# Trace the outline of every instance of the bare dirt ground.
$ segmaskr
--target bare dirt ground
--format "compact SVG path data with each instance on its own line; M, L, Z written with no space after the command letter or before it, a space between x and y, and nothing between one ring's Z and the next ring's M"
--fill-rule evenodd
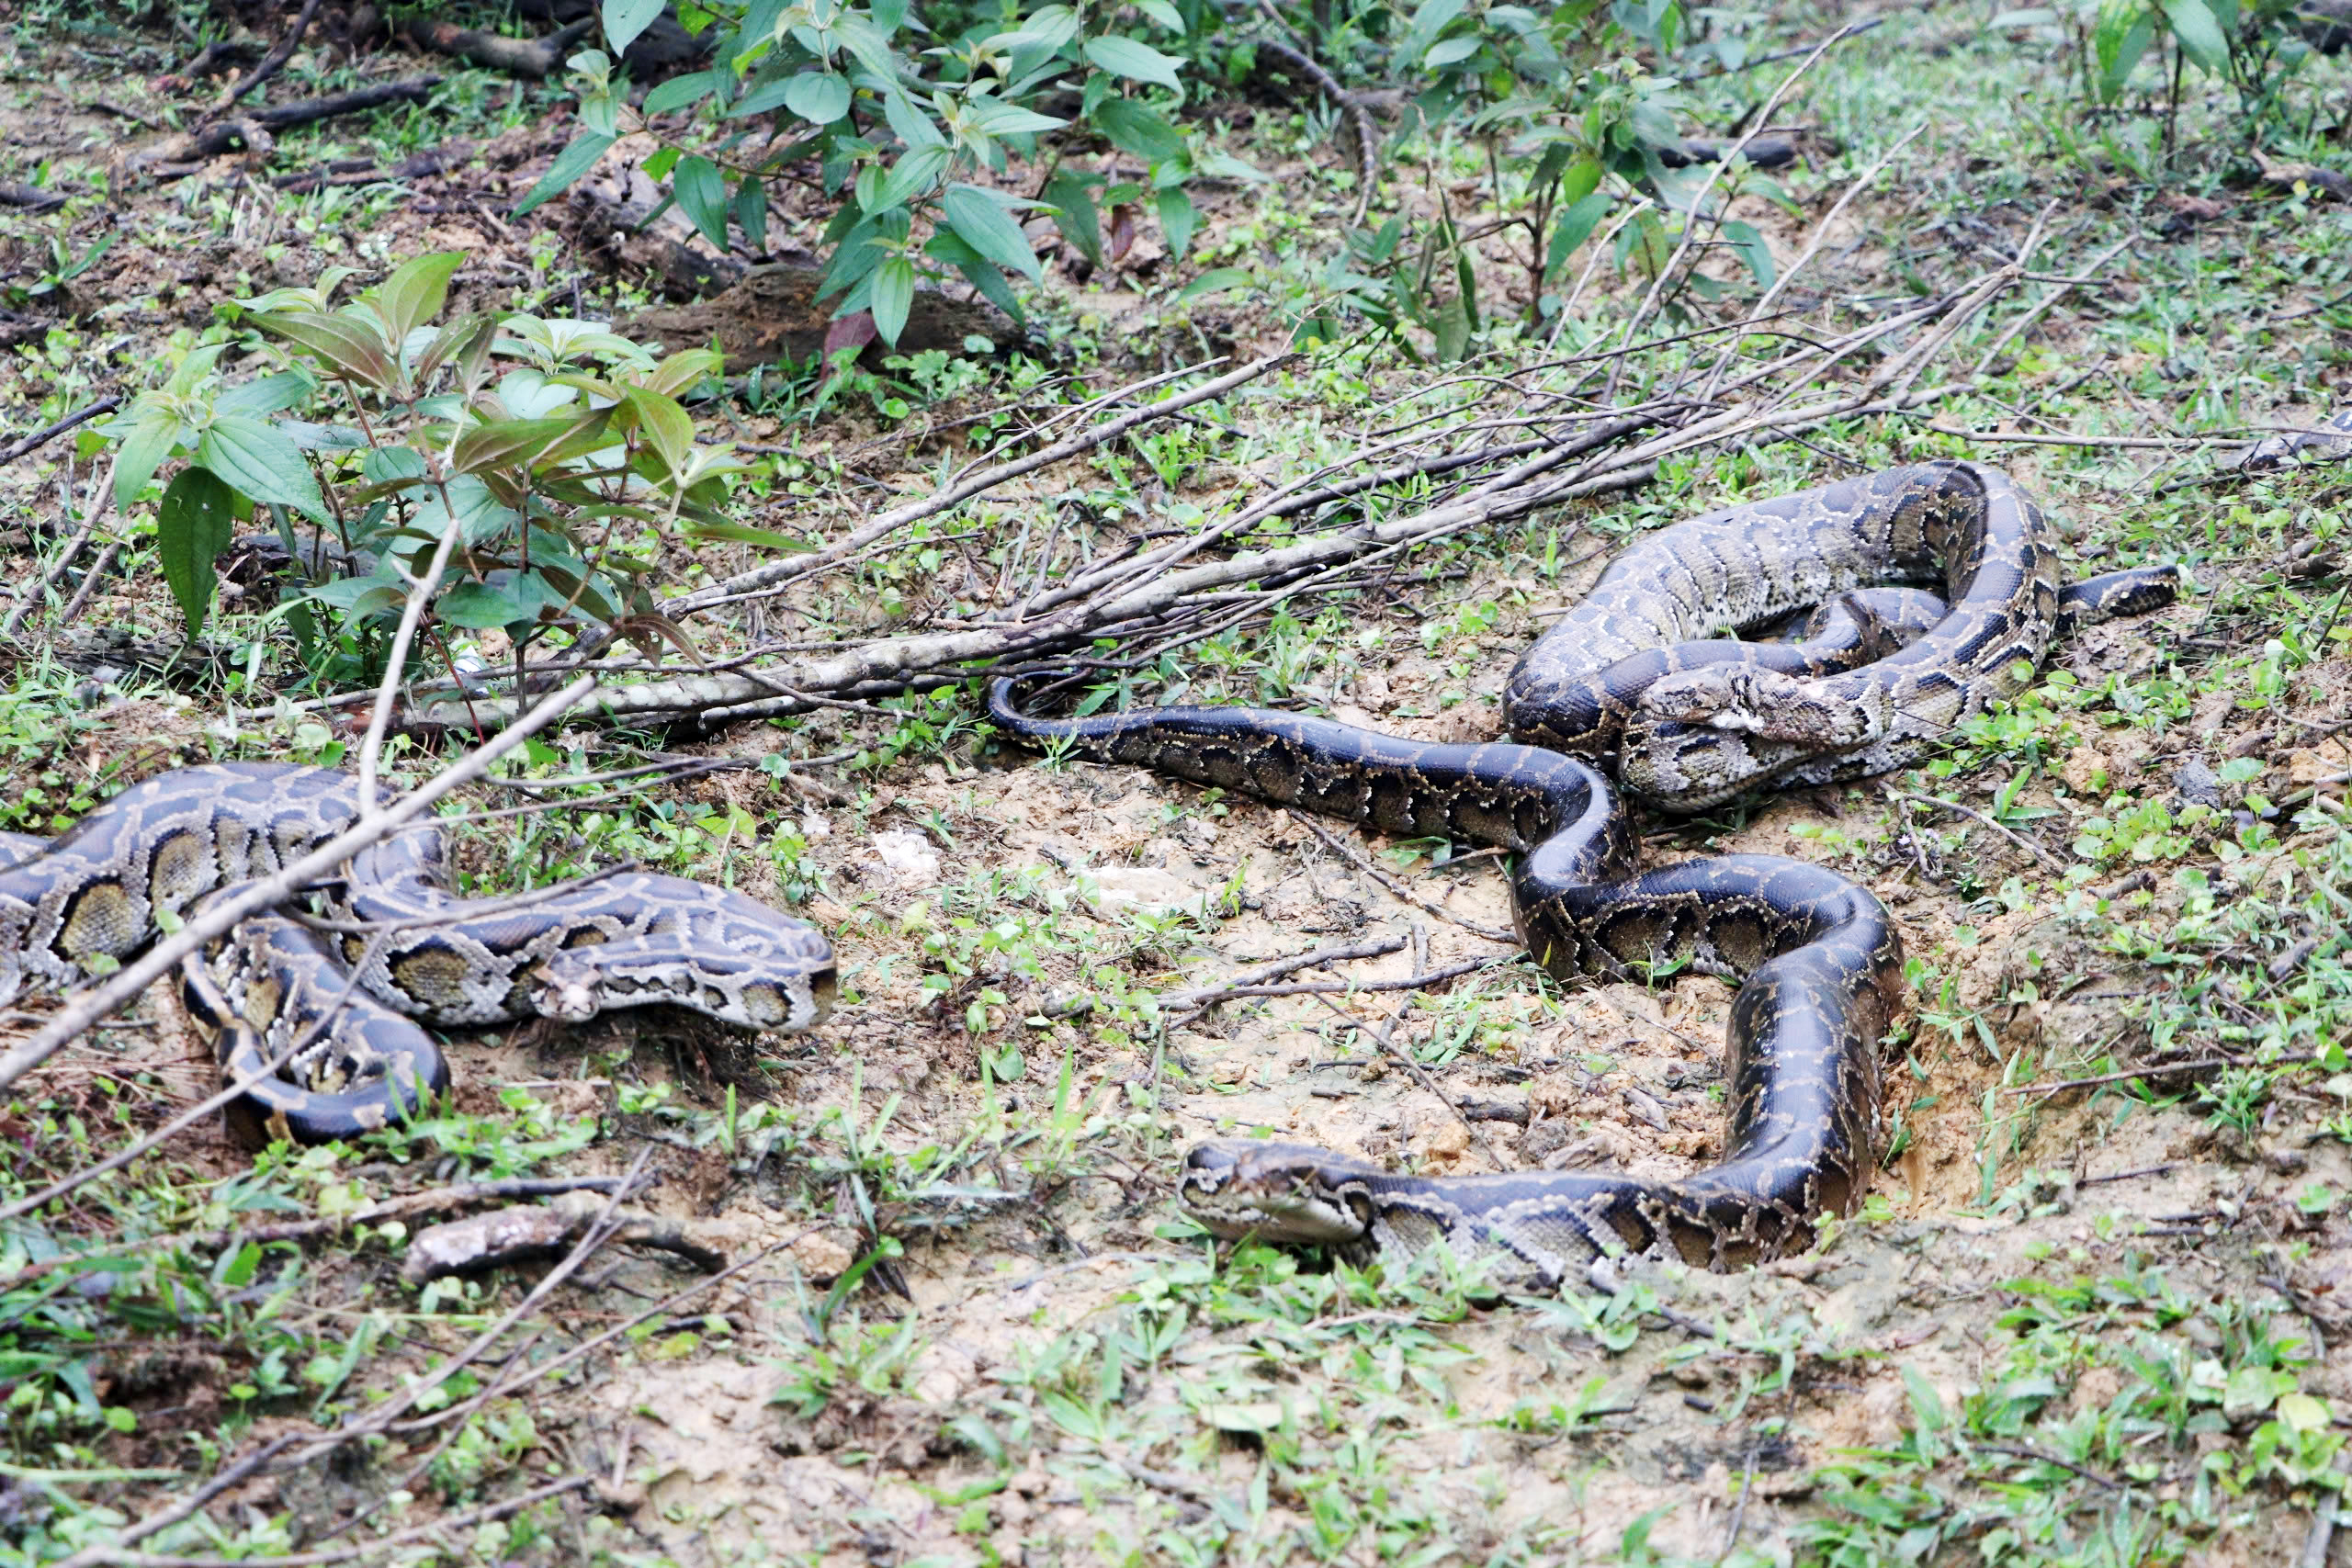
M1804 107L1847 151L1783 176L1792 206L1740 198L1785 265L1885 140L1886 97L1948 104L1906 175L1826 228L1825 299L1967 276L1978 242L2055 212L2066 267L2140 236L1952 407L1663 471L1657 485L1435 548L1375 591L1299 607L1156 669L1198 701L1282 701L1420 739L1488 738L1506 670L1627 530L1933 450L2000 462L2063 514L2073 570L2178 558L2196 591L2167 611L2087 629L1939 768L1647 824L1650 857L1759 851L1830 863L1877 892L1902 927L1916 1008L1886 1051L1889 1155L1868 1207L1805 1255L1731 1277L1644 1265L1617 1297L1508 1298L1452 1274L1217 1245L1182 1215L1172 1172L1195 1138L1266 1132L1430 1174L1607 1166L1667 1176L1718 1154L1727 986L1704 977L1562 990L1517 953L1493 857L1380 840L1121 768L1045 761L989 734L970 685L701 734L572 730L535 768L695 755L747 765L469 837L465 864L491 883L632 855L794 908L833 939L845 997L816 1033L752 1043L659 1017L454 1043L458 1089L447 1117L355 1149L245 1155L207 1122L71 1200L0 1222L9 1313L0 1324L0 1562L52 1562L177 1502L276 1441L299 1453L456 1356L467 1368L393 1428L295 1466L254 1465L124 1562L270 1556L501 1562L2352 1562L2327 1523L2352 1411L2352 1272L2342 791L2351 680L2333 547L2344 490L2322 472L2246 479L2212 457L2228 430L2324 411L2346 342L2340 301L2342 209L2229 186L2221 153L2171 187L2007 133L1970 151L1970 107L2011 93L2020 51L1941 7L1860 44ZM580 208L500 218L566 139L560 122L469 107L458 137L405 121L378 166L432 142L447 167L336 198L285 196L234 158L163 185L119 176L126 125L171 99L142 65L161 41L22 23L6 43L6 173L119 170L106 201L0 220L0 420L9 438L141 381L243 296L440 248L467 251L458 302L628 321L664 296L660 277L583 235ZM5 719L9 827L51 832L121 784L191 759L340 756L345 719L277 704L300 674L258 594L186 652L140 508L110 525L116 575L29 619ZM914 547L796 591L741 637L926 625L1004 557L1021 504L1085 512L1106 541L1311 468L1309 432L1360 426L1432 373L1380 353L1298 369L1220 424L1183 483L1130 485L1133 454L1069 462L958 520L962 551ZM417 1290L398 1270L421 1216L253 1247L254 1226L332 1216L452 1180L618 1174L640 1161L660 1181L635 1207L680 1223L736 1266L719 1278L615 1246L543 1296L538 1264ZM706 423L779 463L748 520L825 536L976 452L957 421L1007 399L987 380L909 413L723 402ZM209 1089L213 1070L168 996L21 1083L0 1114L17 1197L160 1125ZM1052 274L1036 358L1096 393L1213 349L1246 358L1286 336L1268 305L1182 306L1178 265L1146 244L1116 276ZM1280 251L1345 210L1329 145L1302 154L1281 108L1230 117L1294 192L1212 191L1204 245ZM51 558L107 451L61 438L0 469L19 577ZM1180 995L1323 947L1353 954L1284 976L1357 987L1198 1007ZM660 566L687 586L752 563L749 547L663 542ZM1445 152L1397 200L1432 215ZM759 759L846 754L849 765L763 773ZM31 287L111 234L112 247L67 283Z

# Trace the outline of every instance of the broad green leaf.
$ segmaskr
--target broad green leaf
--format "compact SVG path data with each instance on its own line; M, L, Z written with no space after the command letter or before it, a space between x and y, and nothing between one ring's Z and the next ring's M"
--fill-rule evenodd
M852 101L852 88L846 79L831 72L805 72L787 78L783 90L783 105L805 121L817 125L829 125L845 117Z
M640 378L636 383L671 397L679 398L707 378L719 374L723 367L723 356L717 351L707 347L679 351L664 358L652 372Z
M1237 288L1249 287L1252 280L1247 270L1237 267L1222 267L1210 269L1193 280L1180 292L1179 300L1182 302Z
M694 538L745 543L787 553L807 553L816 547L808 540L783 533L745 525L725 522L708 522L691 525L686 532Z
M2221 75L2227 70L2229 47L2223 28L2208 0L2162 0L2173 35L2190 61L2208 75Z
M1598 188L1604 171L1599 158L1587 155L1568 167L1562 177L1559 197L1563 203L1570 205L1582 200Z
M500 571L488 581L462 581L449 587L435 602L435 610L439 618L449 625L474 629L496 628L537 622L542 605L548 603L546 581L536 573Z
M728 197L723 175L710 160L698 155L684 158L674 169L672 188L679 206L700 231L722 254L728 250Z
M907 93L893 86L880 95L887 122L891 130L909 148L947 147L947 139L931 117Z
M1125 78L1165 86L1181 91L1181 83L1177 71L1180 62L1136 40L1114 34L1089 39L1082 49L1087 60L1096 67Z
M1467 0L1425 0L1416 12L1404 38L1399 41L1393 57L1401 60L1415 60L1424 54L1430 45L1450 23L1464 10Z
M605 36L616 56L624 52L662 13L665 0L605 0L600 11Z
M526 465L578 426L580 420L569 417L553 416L530 419L506 419L477 426L461 433L452 447L451 460L454 472L474 473L516 462Z
M641 112L649 116L676 111L711 95L716 89L717 80L714 72L706 71L679 75L657 85L649 91L641 106Z
M959 184L949 186L943 199L943 210L949 226L978 254L1004 268L1023 273L1035 281L1042 277L1040 265L1021 228L992 195L976 186Z
M144 412L124 437L117 457L115 471L115 502L118 511L126 511L160 466L183 442L193 437L194 430L158 406Z
M1748 223L1735 220L1723 223L1720 232L1724 241L1733 246L1748 268L1755 282L1759 288L1770 288L1776 276L1776 268L1769 244L1758 230Z
M905 325L911 307L916 280L913 266L906 257L893 255L883 261L875 275L871 309L876 332L884 343L895 346Z
M501 501L479 474L453 474L445 484L423 488L416 493L413 525L401 536L415 542L415 570L422 571L454 514L459 527L461 541L470 547L485 547L512 537L520 521L519 513Z
M953 154L945 146L918 146L904 152L878 186L874 205L865 205L861 193L861 205L868 214L878 215L930 193L948 168Z
M303 401L313 387L309 377L289 370L265 377L224 390L212 401L215 413L241 413L259 416L283 412Z
M1045 187L1045 197L1054 205L1056 223L1063 236L1075 244L1091 264L1100 266L1102 260L1100 215L1084 178L1066 170L1057 172Z
M639 429L644 433L647 446L659 456L673 474L684 466L694 447L694 429L691 418L675 400L641 386L622 389L623 401L635 412Z
M837 14L831 26L831 33L868 72L886 81L895 79L896 64L887 35L854 14Z
M222 480L201 467L183 468L164 492L156 517L156 546L159 561L167 584L185 618L191 640L200 632L217 587L214 563L232 540L235 495Z
M2300 1434L2326 1428L2333 1419L2325 1403L2312 1395L2298 1392L2281 1395L2276 1404L2278 1417L2292 1430Z
M492 315L469 313L447 323L417 355L413 372L421 382L430 378L440 366L454 355L462 365L469 350L478 342L486 344L497 329L498 320Z
M299 449L270 424L251 416L229 415L216 418L199 441L194 460L252 501L290 506L323 522L329 519L313 475Z
M445 301L449 279L466 258L464 253L452 251L418 256L397 268L379 289L374 303L386 326L386 343L401 344L413 330L437 316Z
M2092 29L2093 51L2100 67L2100 96L2110 101L2116 97L2154 39L2152 15L2144 0L2103 0Z
M297 343L320 357L336 376L346 378L374 390L389 393L396 389L397 377L389 343L377 321L359 315L302 311L274 312L254 318L256 326Z
M200 346L192 350L186 355L168 379L164 390L176 396L188 396L200 380L210 373L217 359L231 345L223 342Z
M307 600L324 604L341 612L347 621L356 622L371 616L388 614L402 606L405 595L395 581L377 575L364 578L340 579L315 586L304 596Z
M1138 8L1166 30L1181 36L1188 32L1182 17L1168 0L1136 0Z
M1162 116L1148 107L1123 98L1112 98L1100 105L1094 112L1094 121L1114 144L1123 151L1154 163L1181 157L1185 150L1185 140Z
M1156 197L1159 216L1170 255L1173 258L1181 258L1186 251L1197 225L1197 212L1189 196L1181 188L1170 187L1159 190Z
M1476 54L1484 46L1484 40L1476 34L1464 34L1439 40L1430 46L1422 58L1421 63L1426 70L1437 71L1460 62Z
M590 130L574 139L555 159L546 174L514 209L512 216L521 217L563 191L587 173L617 139L614 135Z
M1018 105L993 99L981 99L972 107L972 119L981 130L994 136L1034 134L1057 128L1069 122L1063 119L1035 112Z
M725 118L738 118L768 112L786 105L792 82L797 77L796 73L769 79L753 87L741 97L729 105L725 111Z
M767 191L763 182L756 174L744 175L740 182L730 207L736 225L743 231L746 249L754 256L763 253L766 248L768 205Z

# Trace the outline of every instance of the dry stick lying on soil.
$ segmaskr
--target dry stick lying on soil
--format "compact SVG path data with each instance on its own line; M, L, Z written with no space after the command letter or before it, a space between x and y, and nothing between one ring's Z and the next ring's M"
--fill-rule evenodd
M406 33L411 41L420 48L535 80L548 78L562 66L567 50L598 24L593 14L539 39L520 39L433 20L421 15L411 21Z
M103 400L11 443L0 451L0 464L12 462L35 450L55 437L119 407L124 399L120 393Z
M1317 994L1314 999L1362 1032L1369 1033L1384 1053L1403 1067L1460 1122L1498 1173L1513 1168L1504 1161L1485 1134L1484 1130L1441 1087L1408 1048L1396 1043L1392 1027L1402 1020L1402 1007L1376 1025L1367 1026L1362 1020L1327 997Z
M1493 967L1509 960L1497 956L1472 960L1398 978L1320 982L1292 982L1255 985L1234 985L1218 990L1209 998L1182 1015L1168 1020L1170 1028L1189 1022L1209 1008L1231 1000L1296 996L1342 996L1359 993L1419 989Z
M12 1284L85 1264L93 1257L119 1257L122 1253L166 1244L206 1249L230 1249L248 1242L265 1245L340 1235L352 1227L530 1197L550 1197L575 1190L611 1193L621 1184L621 1177L583 1176L568 1178L518 1179L451 1185L384 1200L347 1213L273 1224L228 1228L204 1232L168 1232L96 1253L54 1258L31 1264L15 1277ZM173 1131L192 1123L193 1116L177 1121ZM196 1115L205 1114L218 1106L209 1101ZM241 1085L231 1088L231 1095L243 1090Z
M1045 658L1086 639L1143 633L1224 589L1253 581L1283 582L1271 601L1310 589L1316 573L1373 552L1413 547L1589 495L1647 482L1661 457L1801 432L1826 422L1917 407L1949 394L1962 383L1918 389L1919 376L1973 316L2015 282L2024 269L2025 254L1964 289L1884 318L1851 333L1767 363L1733 382L1746 400L1694 413L1680 405L1643 423L1665 427L1636 444L1573 460L1574 437L1556 450L1513 462L1504 472L1418 512L1171 570L1175 559L1231 527L1224 523L1132 565L1144 580L1116 582L1033 619L876 638L819 657L729 673L615 684L598 705L606 719L696 719L709 725L803 711L816 699L889 694L920 679L953 679L946 671ZM766 565L673 603L672 615L782 584L836 561L920 516L933 515L1012 476L1099 442L1111 427L1099 426L1052 449L965 479L934 497L895 510L819 551ZM498 727L509 721L518 699L482 696L458 703L437 694L409 706L403 724ZM1819 378L1876 342L1923 326L1915 342L1881 360L1858 388L1795 402ZM1222 379L1227 385L1272 367L1269 359ZM1748 391L1777 377L1788 383L1779 391ZM1166 402L1122 418L1170 412Z
M80 527L59 556L35 579L28 581L19 592L5 619L0 619L0 639L13 638L26 615L66 570L87 544L100 522L113 510L116 465L111 460L103 477L97 481ZM73 510L70 490L66 491L66 512ZM70 478L70 464L65 477Z
M413 1237L401 1271L404 1281L418 1286L436 1278L556 1257L606 1215L613 1217L612 1239L669 1251L710 1272L725 1267L724 1255L693 1239L676 1221L601 1207L595 1191L568 1191L552 1203L510 1207L428 1227Z
M2329 1052L2312 1052L2283 1056L2264 1064L2243 1057L2211 1057L2175 1063L2158 1064L2140 1068L2089 1077L2003 1088L1997 1091L2004 1095L2041 1094L2050 1095L2071 1089L2158 1077L2188 1072L2231 1067L2273 1067L2309 1065L2328 1059Z
M1351 944L1330 946L1272 962L1238 973L1218 985L1170 993L1159 998L1163 1010L1182 1008L1196 1013L1216 1005L1239 987L1261 985L1308 967L1385 955L1401 950L1407 943L1403 937L1389 937Z
M596 1478L582 1475L545 1484L505 1500L457 1513L356 1545L321 1551L293 1552L269 1558L282 1568L317 1568L378 1557L392 1548L428 1542L444 1534L494 1521L551 1498L593 1488ZM110 1545L86 1548L59 1564L59 1568L232 1568L252 1559L140 1552ZM141 1524L123 1540L143 1539L150 1530Z
M821 570L865 546L1009 481L1064 459L1093 450L1132 430L1223 396L1298 358L1296 353L1287 351L1260 357L1227 374L1164 400L1142 404L1025 456L967 474L928 497L879 514L827 547L760 566L664 604L664 611L673 621L751 591L772 587Z
M321 0L306 0L300 14L277 44L254 68L223 94L211 112L216 115L223 112L277 72L291 56L317 13Z
M1895 789L1890 786L1883 792L1891 798L1933 807L1965 817L1991 829L2030 853L2052 869L2064 873L2066 863L2035 840L2014 830L1984 812L1955 801Z
M1293 815L1293 819L1307 829L1328 848L1367 874L1398 898L1487 940L1518 945L1521 940L1515 932L1472 920L1415 893L1399 880L1384 872L1355 846L1325 829L1319 822L1302 815Z
M264 154L274 145L271 132L400 102L423 102L443 79L436 75L426 75L281 105L265 107L213 121L192 131L177 135L140 152L132 162L160 177L188 174L202 161L242 149Z

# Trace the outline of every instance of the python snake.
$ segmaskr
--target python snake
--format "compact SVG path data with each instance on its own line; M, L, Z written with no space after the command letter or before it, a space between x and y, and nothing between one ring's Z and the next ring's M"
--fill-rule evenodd
M1661 529L1619 555L1586 598L1521 659L1505 691L1506 722L1523 745L1417 742L1286 712L1175 707L1075 719L1040 719L1020 712L1012 680L991 687L991 716L1012 736L1350 820L1396 837L1442 837L1509 850L1514 923L1534 959L1564 982L1607 978L1678 964L1737 981L1728 1028L1725 1156L1713 1167L1670 1181L1578 1171L1429 1178L1396 1174L1326 1149L1262 1141L1209 1141L1188 1154L1182 1190L1204 1224L1222 1235L1411 1254L1438 1240L1510 1277L1551 1285L1619 1255L1657 1254L1725 1270L1809 1246L1818 1216L1852 1212L1871 1179L1880 1092L1877 1046L1901 1009L1902 946L1894 924L1872 894L1837 873L1782 857L1729 854L1636 873L1635 838L1600 763L1654 801L1688 809L1760 784L1838 779L1900 766L1929 749L1956 720L2018 689L2061 625L2168 604L2177 580L2164 568L2117 573L2061 592L2056 553L2041 511L1996 469L1934 462L1731 509ZM1764 626L1810 604L1838 635L1787 643L1711 640L1720 630ZM1883 579L1934 577L1945 600L1866 587Z
M359 852L313 895L326 929L276 912L252 917L180 966L182 999L232 1077L250 1076L292 1049L287 1068L262 1077L228 1108L231 1129L249 1144L277 1134L312 1143L378 1129L447 1087L447 1066L420 1022L457 1028L540 1016L573 1022L616 1008L671 1003L745 1029L800 1030L818 1022L831 1002L835 973L830 946L814 929L736 893L680 878L635 872L582 879L516 899L468 900L446 887L439 830L423 825ZM226 763L175 769L124 791L51 841L9 836L15 862L0 871L0 1006L29 986L61 988L135 951L223 888L279 871L348 828L359 816L356 781L340 772L287 764Z

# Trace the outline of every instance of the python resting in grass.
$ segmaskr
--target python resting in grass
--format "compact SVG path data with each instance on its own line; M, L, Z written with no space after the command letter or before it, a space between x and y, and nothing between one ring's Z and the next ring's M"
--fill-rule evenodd
M1009 681L992 691L993 716L1014 735L1412 837L1439 836L1510 850L1515 924L1535 958L1562 980L1606 977L1674 962L1739 981L1728 1026L1726 1150L1720 1163L1675 1180L1586 1170L1432 1178L1398 1174L1321 1148L1248 1141L1211 1141L1188 1155L1182 1190L1204 1222L1225 1235L1414 1252L1439 1239L1513 1276L1554 1282L1614 1255L1657 1253L1721 1270L1809 1246L1818 1216L1852 1211L1875 1168L1879 1043L1900 1008L1902 944L1880 901L1843 875L1792 859L1734 854L1635 872L1635 837L1604 769L1657 803L1690 809L1765 784L1837 780L1905 765L1934 746L1958 720L2018 690L2065 624L2168 604L2177 586L2169 569L2121 572L2062 590L2057 555L2041 511L1999 471L1964 462L1906 467L1696 518L1645 537L1612 560L1589 594L1522 658L1505 688L1504 719L1521 744L1427 744L1283 712L1171 707L1062 721L1021 714ZM1834 635L1784 643L1722 638L1769 626L1808 605L1824 606ZM1944 592L1932 599L1870 587L1892 581L1931 581Z
M465 899L444 886L442 839L426 826L356 854L331 883L312 891L318 912L308 924L289 910L254 916L181 965L182 996L198 1027L212 1036L230 1077L258 1078L229 1109L230 1126L250 1143L278 1134L311 1143L379 1128L448 1085L447 1064L421 1023L458 1028L538 1015L574 1022L617 1007L675 1004L746 1029L803 1030L821 1018L833 991L831 947L814 929L736 893L680 878L635 872L586 878L511 899ZM120 793L51 841L9 836L10 864L0 872L0 1004L29 987L62 987L140 948L222 888L275 873L349 828L358 816L356 781L342 773L294 765L232 763L175 769Z

